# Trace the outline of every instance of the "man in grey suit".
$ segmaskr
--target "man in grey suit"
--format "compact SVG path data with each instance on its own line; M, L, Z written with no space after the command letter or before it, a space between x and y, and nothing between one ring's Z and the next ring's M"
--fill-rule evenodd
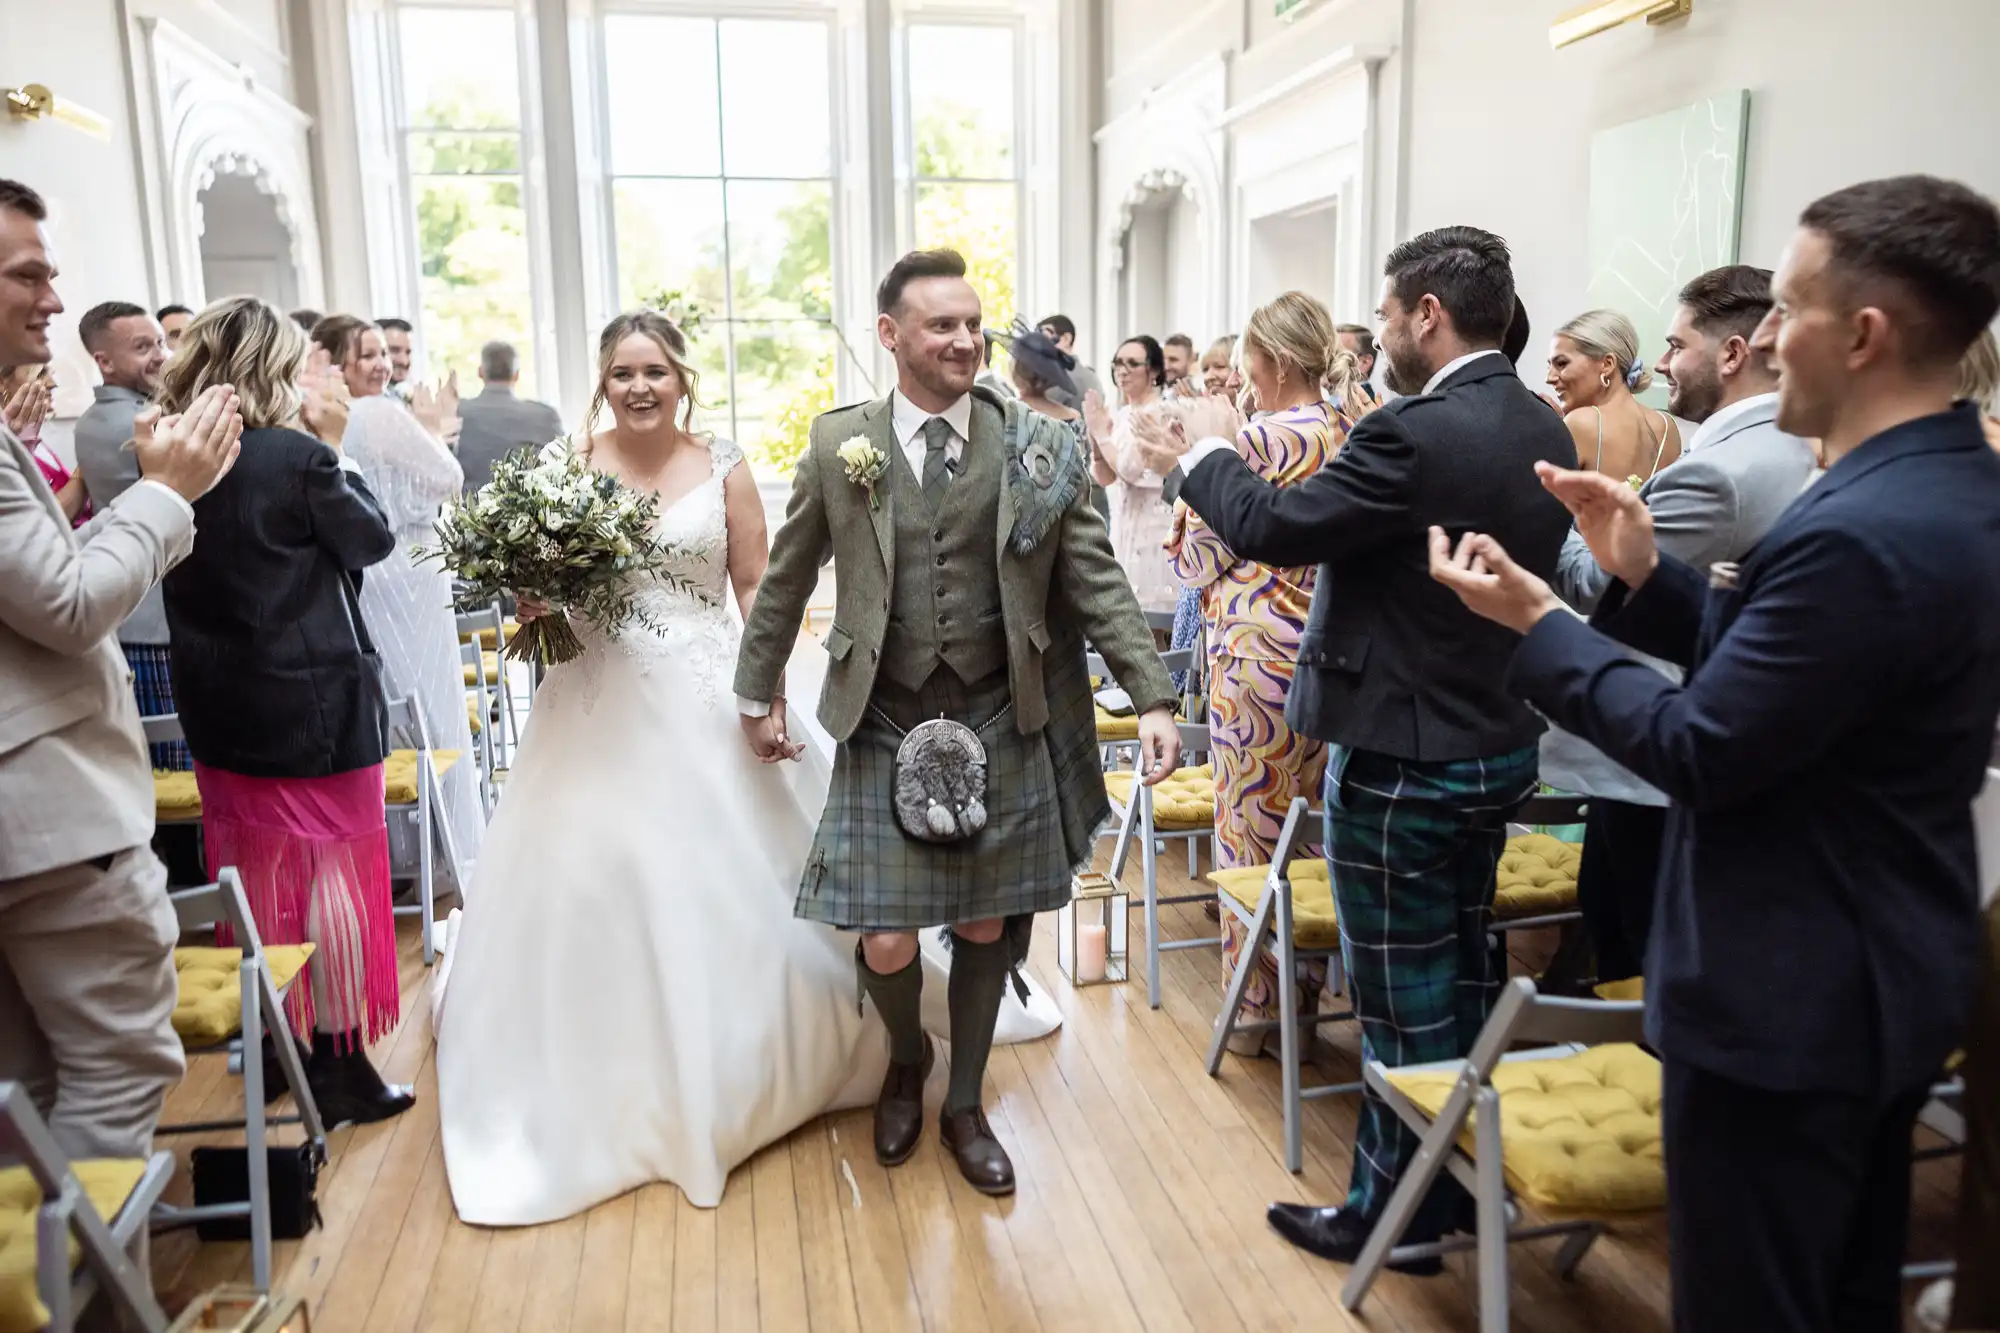
M480 364L481 392L458 405L462 426L457 452L465 476L464 489L469 495L490 482L493 463L525 447L538 447L564 434L560 416L554 408L542 402L517 397L514 388L519 376L519 358L513 344L495 340L483 346Z
M74 433L77 462L94 509L101 512L140 479L136 456L126 445L133 439L135 417L156 395L167 354L163 326L139 304L113 301L92 307L79 322L80 341L95 360L103 382L96 387L94 403L78 418ZM134 693L142 716L157 716L176 712L171 683L168 634L162 594L155 585L119 630L117 638L132 673ZM186 770L192 767L184 742L170 742L151 747L154 768Z
M1650 512L1659 548L1701 570L1745 557L1805 487L1816 465L1810 444L1777 428L1778 380L1768 357L1753 350L1749 340L1772 306L1770 271L1738 264L1703 273L1684 287L1656 373L1670 383L1669 412L1699 425L1679 460L1656 473L1639 491ZM1578 894L1596 949L1600 981L1635 976L1642 971L1667 802L1633 776L1616 769L1614 781L1591 792ZM1581 612L1592 612L1612 581L1574 530L1562 552L1553 586L1558 595ZM1545 770L1552 745L1583 747L1574 737L1552 731L1544 744Z
M186 414L156 423L154 411L140 418L134 448L141 479L74 533L25 445L0 426L0 1080L22 1081L47 1117L57 1141L73 1158L145 1156L165 1097L185 1066L170 1019L178 993L172 953L179 931L162 868L148 847L154 828L154 789L137 711L113 634L147 592L193 543L193 500L206 493L235 460L241 428L233 392L222 386L205 393ZM0 178L0 363L37 365L49 361L48 320L61 311L40 196L24 185Z

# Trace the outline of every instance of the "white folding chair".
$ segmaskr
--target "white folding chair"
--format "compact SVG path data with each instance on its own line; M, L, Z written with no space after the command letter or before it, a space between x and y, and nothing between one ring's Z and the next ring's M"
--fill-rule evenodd
M267 1142L270 1126L301 1124L319 1162L326 1159L326 1135L283 1004L295 985L304 984L305 972L291 965L284 980L279 982L250 910L237 869L223 868L216 883L171 894L182 933L221 924L229 926L242 956L237 969L241 1014L236 1032L204 1045L188 1045L188 1056L223 1055L243 1082L244 1116L239 1120L162 1124L157 1131L163 1135L245 1131L249 1200L184 1208L163 1205L156 1210L160 1227L177 1227L230 1217L248 1218L255 1289L263 1294L271 1290L272 1220ZM295 1115L268 1114L262 1050L265 1037L270 1037L281 1073L298 1109Z
M457 629L462 645L470 644L479 650L476 656L461 655L467 668L467 686L481 691L480 716L495 732L492 766L499 771L509 768L513 749L518 747L519 731L508 663L504 655L509 626L500 603L496 600L482 608L457 614ZM497 696L498 708L490 708L484 696L489 687Z
M440 752L434 751L420 706L414 696L388 701L391 736L399 748L388 757L388 780L393 791L396 773L407 764L414 772L408 800L385 801L385 813L390 820L405 819L414 829L417 902L393 907L395 916L419 916L425 965L435 962L436 893L434 851L443 849L455 870L455 876L462 889L468 870L457 854L449 820L443 818L440 779L464 757L454 755L440 767Z
M1304 1101L1360 1092L1361 1082L1305 1086L1302 1081L1306 1038L1322 1023L1354 1019L1352 1009L1301 1015L1297 970L1300 963L1315 958L1327 960L1329 991L1344 993L1345 979L1339 940L1300 939L1293 867L1322 817L1322 811L1302 795L1293 799L1270 865L1264 868L1263 887L1253 912L1221 882L1221 877L1253 874L1258 867L1240 867L1216 872L1218 905L1241 923L1247 932L1206 1052L1206 1070L1212 1078L1219 1074L1228 1039L1235 1033L1263 1033L1275 1028L1279 1031L1286 1166L1294 1173L1302 1171L1302 1118ZM1255 976L1260 958L1267 950L1275 956L1279 1018L1249 1022L1238 1021L1250 980Z
M77 1318L99 1291L106 1291L127 1325L151 1333L164 1333L169 1322L152 1291L148 1257L149 1217L173 1173L173 1155L155 1151L143 1162L73 1164L61 1150L21 1083L0 1082L0 1158L17 1158L22 1165L8 1170L25 1172L41 1195L33 1227L36 1250L32 1279L35 1299L46 1309L49 1333L74 1333ZM99 1191L107 1204L120 1194L109 1219L99 1210L75 1168L90 1164L108 1178ZM78 1245L81 1262L73 1268L68 1251L72 1238ZM122 1186L126 1178L134 1179L129 1191Z
M1160 936L1159 907L1210 901L1208 892L1161 896L1158 886L1158 854L1168 842L1179 841L1187 843L1190 879L1199 873L1199 843L1214 838L1213 813L1204 821L1179 822L1157 818L1155 789L1142 784L1138 772L1109 774L1107 778L1107 793L1116 827L1100 831L1099 837L1116 836L1109 872L1114 881L1120 880L1132 842L1139 842L1143 882L1143 905L1147 944L1148 996L1150 1007L1157 1009L1161 1004L1160 953L1221 945L1221 936L1165 941ZM1209 729L1204 724L1177 723L1184 760L1209 753ZM1195 767L1185 764L1173 776L1191 780L1198 777ZM1212 796L1212 776L1207 779Z
M1505 1064L1576 1059L1593 1046L1642 1041L1643 1003L1541 996L1525 977L1510 980L1466 1059L1392 1069L1375 1060L1364 1068L1366 1082L1422 1141L1342 1287L1343 1307L1356 1310L1386 1265L1476 1248L1481 1333L1505 1333L1509 1317L1508 1244L1563 1235L1555 1266L1561 1277L1570 1277L1604 1227L1602 1221L1581 1219L1521 1227L1509 1198L1500 1091L1492 1084L1495 1071ZM1448 1171L1474 1196L1477 1220L1476 1235L1408 1245L1398 1244L1439 1174ZM1412 1095L1418 1080L1450 1089L1433 1115ZM1664 1171L1659 1172L1656 1197L1644 1201L1648 1208L1664 1207ZM1509 1053L1517 1042L1558 1043L1539 1049ZM1463 1145L1469 1126L1472 1143L1469 1152Z
M499 719L503 716L497 695L493 693L486 668L488 655L476 633L479 617L460 615L458 621L460 636L460 656L464 675L469 681L467 695L472 715L472 733L478 748L478 760L481 774L480 793L483 812L490 818L496 794L495 772L506 766L504 729ZM469 624L475 634L467 639Z
M1136 714L1112 715L1100 704L1096 704L1096 721L1102 767L1111 772L1122 762L1128 761L1136 765L1138 750ZM1160 654L1162 665L1170 674L1194 669L1198 655L1192 649ZM1112 675L1102 655L1094 651L1087 651L1087 674L1091 679L1105 682L1108 687L1112 682Z

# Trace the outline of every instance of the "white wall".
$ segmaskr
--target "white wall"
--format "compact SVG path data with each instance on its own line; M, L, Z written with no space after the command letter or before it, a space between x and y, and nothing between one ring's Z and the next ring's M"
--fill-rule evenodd
M1105 123L1099 129L1098 252L1102 269L1121 253L1116 235L1150 180L1180 181L1200 213L1200 299L1172 293L1173 308L1186 312L1178 322L1200 342L1239 327L1250 309L1280 286L1298 284L1328 300L1339 319L1361 319L1374 306L1371 274L1388 245L1395 212L1398 77L1393 56L1400 42L1404 0L1325 0L1292 23L1278 20L1271 0L1107 0ZM1124 298L1123 285L1100 274L1093 320L1080 317L1092 352L1101 356L1121 330L1106 325L1147 303ZM1296 243L1314 251L1294 258L1283 251Z
M1751 90L1742 241L1743 261L1772 265L1801 208L1822 193L1860 180L1915 171L1939 172L2000 196L2000 79L1995 78L2000 39L2000 4L1993 0L1923 0L1895 5L1873 0L1697 0L1689 22L1661 28L1628 27L1555 52L1547 44L1546 23L1559 6L1511 0L1418 0L1409 69L1413 93L1407 233L1458 222L1483 226L1508 237L1537 338L1584 307L1588 280L1589 143L1593 132L1739 86Z
M0 174L26 182L45 195L52 207L51 230L63 271L57 287L68 308L55 329L58 416L72 416L88 403L95 374L74 335L75 321L92 305L115 298L156 306L183 295L168 289L158 206L141 187L142 160L151 149L150 81L141 30L146 19L162 20L173 27L281 99L292 97L286 10L279 0L0 0L0 87L39 82L111 121L109 140L96 139L53 121L23 123L0 117ZM292 204L310 219L315 206L310 198Z

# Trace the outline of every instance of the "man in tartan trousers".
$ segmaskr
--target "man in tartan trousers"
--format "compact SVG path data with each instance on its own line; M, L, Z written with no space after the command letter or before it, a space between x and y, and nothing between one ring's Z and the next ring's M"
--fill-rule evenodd
M920 1025L919 929L949 924L953 935L949 995L950 1078L940 1119L941 1138L972 1187L992 1196L1013 1192L1013 1167L980 1108L981 1084L1007 973L1019 963L1032 914L1061 906L1107 807L1095 756L1094 719L1078 630L1100 651L1140 712L1141 765L1149 784L1172 772L1179 754L1172 685L1089 495L1081 446L1069 429L973 386L984 361L980 303L955 252L909 254L892 268L878 292L878 337L897 362L898 386L888 398L818 417L742 639L735 685L749 743L769 763L800 753L787 733L781 676L827 556L835 563L837 606L817 716L838 744L830 793L800 887L796 915L859 932L858 973L889 1031L892 1062L875 1110L875 1152L885 1166L906 1161L918 1144L933 1046ZM974 730L985 751L984 817L968 835L935 842L906 832L897 814L899 748L910 729L942 716Z
M1485 1022L1503 979L1504 956L1488 935L1506 820L1535 787L1540 719L1505 692L1503 680L1517 637L1473 615L1428 579L1427 529L1507 531L1506 546L1538 572L1552 572L1569 527L1566 511L1542 490L1533 468L1539 460L1573 468L1576 454L1564 422L1524 385L1499 349L1516 310L1510 259L1504 240L1471 227L1425 233L1390 254L1378 311L1390 387L1403 396L1361 418L1331 465L1285 489L1259 479L1236 456L1234 409L1212 398L1186 406L1176 424L1140 423L1146 459L1240 557L1277 566L1320 565L1287 719L1292 728L1332 745L1326 780L1326 846L1354 1009L1362 1024L1364 1058L1398 1066L1464 1056ZM1340 1207L1273 1204L1268 1218L1289 1241L1325 1258L1353 1262L1418 1142L1371 1092L1359 1111L1350 1192ZM1448 1176L1431 1192L1405 1239L1430 1242L1469 1219L1469 1200ZM1407 1271L1440 1272L1435 1258L1405 1264Z

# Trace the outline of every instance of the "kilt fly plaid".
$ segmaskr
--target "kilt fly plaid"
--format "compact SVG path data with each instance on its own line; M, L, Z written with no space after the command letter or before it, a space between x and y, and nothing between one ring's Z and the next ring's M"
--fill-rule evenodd
M1493 759L1439 762L1408 761L1369 751L1334 748L1326 773L1326 846L1352 1003L1362 1027L1363 1058L1395 1067L1463 1057L1469 1052L1496 1001L1505 970L1504 953L1489 937L1498 861L1505 847L1507 821L1535 789L1539 748L1532 746ZM1359 1111L1348 1206L1370 1220L1379 1216L1418 1146L1418 1140L1370 1088ZM1442 1175L1410 1226L1410 1241L1434 1239L1452 1227L1464 1190Z
M142 717L156 717L177 713L171 679L170 650L167 645L120 644L132 674L133 690ZM152 768L158 770L192 771L191 756L184 741L173 741L150 746Z
M1071 861L1065 849L1061 814L1054 796L1054 769L1044 731L1022 736L1011 714L980 733L987 752L988 825L977 837L938 845L909 838L901 831L894 810L894 762L903 735L875 714L878 708L903 729L942 715L979 729L1011 701L1007 672L1001 671L969 686L942 665L917 692L878 680L870 709L851 738L837 746L829 795L799 889L794 915L849 930L900 930L1054 910L1069 899Z

